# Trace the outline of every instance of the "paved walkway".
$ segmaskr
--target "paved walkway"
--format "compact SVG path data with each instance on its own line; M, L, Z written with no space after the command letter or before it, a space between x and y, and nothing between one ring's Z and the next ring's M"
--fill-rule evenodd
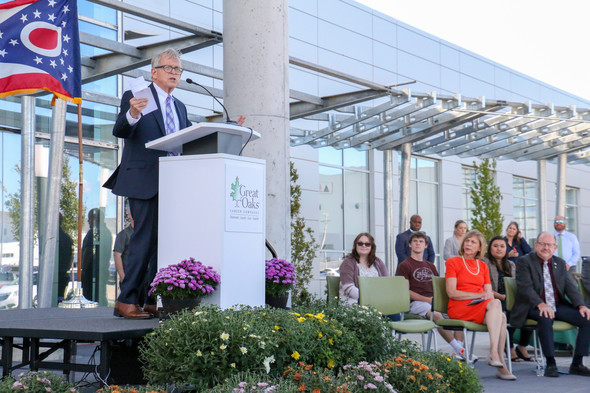
M519 378L515 381L506 381L495 378L496 369L486 364L485 360L488 353L489 343L487 333L477 333L475 344L475 354L479 356L480 360L476 363L475 367L481 380L485 393L505 393L509 392L528 393L538 393L542 392L561 393L586 393L590 392L590 377L585 377L574 375L567 375L571 361L571 354L565 353L555 358L561 375L557 378L549 378L536 375L536 367L534 362L523 362L513 363L513 374ZM439 350L447 352L451 352L450 346L439 336L437 337ZM584 364L590 367L590 357L584 357ZM419 334L415 338L408 335L408 338L419 340ZM532 347L529 348L532 353ZM469 333L469 340L471 336Z

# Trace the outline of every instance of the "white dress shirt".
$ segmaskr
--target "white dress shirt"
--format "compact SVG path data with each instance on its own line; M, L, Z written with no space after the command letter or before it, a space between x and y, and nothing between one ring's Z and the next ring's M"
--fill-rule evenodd
M565 261L570 267L575 266L580 258L580 249L579 242L576 236L572 233L564 230L561 234L562 252L562 257ZM559 238L560 234L556 231L553 232L556 238L556 244L559 244ZM554 253L555 256L559 256L559 248Z

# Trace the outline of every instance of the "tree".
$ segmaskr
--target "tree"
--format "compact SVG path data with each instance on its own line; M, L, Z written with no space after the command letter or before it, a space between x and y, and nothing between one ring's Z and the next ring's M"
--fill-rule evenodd
M308 289L309 283L312 277L312 273L313 261L316 256L316 250L318 245L315 240L313 230L306 225L305 220L301 215L301 188L297 183L299 176L292 162L290 163L291 215L291 261L295 267L296 275L297 273L296 282L292 292L292 304L301 304L311 300L312 296Z
M495 160L489 159L484 159L479 166L474 161L475 176L475 180L473 184L470 188L471 199L473 204L472 213L472 228L480 231L487 240L494 236L501 234L502 230L503 217L500 212L500 204L502 197L499 187L495 184L496 164Z
M69 158L64 156L62 171L62 177L60 195L60 210L63 215L62 229L71 236L75 244L77 244L78 210L78 198L76 190L78 183L70 179L71 173L69 166ZM18 242L20 239L20 203L21 195L20 190L8 195L6 203L6 207L12 222L12 234ZM35 200L35 221L35 239L37 239L38 229L38 212L37 193L34 194ZM20 168L17 164L15 170L20 173ZM83 205L83 210L82 215L85 216L86 209Z

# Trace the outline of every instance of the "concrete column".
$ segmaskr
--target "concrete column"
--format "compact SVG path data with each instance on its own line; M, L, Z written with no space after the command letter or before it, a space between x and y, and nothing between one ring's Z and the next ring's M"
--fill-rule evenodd
M384 159L384 188L385 192L384 199L385 226L384 230L385 238L385 263L389 272L395 272L394 267L394 257L395 253L394 246L394 229L393 206L394 195L393 194L393 150L386 150L383 155Z
M35 135L35 97L31 96L22 96L21 162L21 195L20 218L20 244L19 273L19 308L31 308L32 306L34 246L34 173L35 151L34 147Z
M411 151L411 143L406 143L401 146L401 162L400 185L400 202L399 225L398 232L403 232L409 228L409 204L410 182Z
M47 207L45 224L42 230L44 234L44 243L41 248L40 267L40 277L38 289L39 308L48 308L55 304L53 300L54 275L55 271L58 236L60 197L62 173L67 104L65 100L57 99L53 108L53 118L49 157L48 186L45 198Z
M556 210L556 215L565 216L566 178L567 158L567 154L560 154L557 158L558 163L557 180L557 187Z
M287 24L288 0L223 0L224 96L224 102L233 119L242 115L246 117L245 125L261 133L262 139L248 144L243 155L267 160L266 237L281 258L290 259L290 187L289 164L290 157L289 130L288 29Z
M539 232L547 231L547 181L546 164L546 160L539 160L537 163L538 181L537 185L539 198L537 207L538 213L538 226Z

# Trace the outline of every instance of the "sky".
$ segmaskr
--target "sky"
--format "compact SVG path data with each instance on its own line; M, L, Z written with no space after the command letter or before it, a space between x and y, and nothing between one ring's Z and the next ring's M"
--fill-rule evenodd
M583 98L590 100L590 23L590 0L498 0L491 2L479 0L421 0L417 1L399 0L357 0L358 2L417 28L513 69Z

